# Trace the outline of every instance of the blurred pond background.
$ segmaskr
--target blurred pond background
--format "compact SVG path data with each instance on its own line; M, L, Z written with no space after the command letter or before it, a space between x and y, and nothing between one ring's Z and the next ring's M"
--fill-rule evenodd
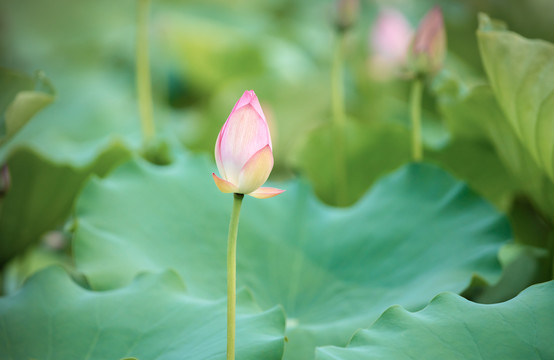
M283 177L315 155L303 148L310 132L331 120L331 65L336 42L337 4L333 1L183 1L153 0L151 6L149 37L156 125L161 131L176 135L181 142L194 151L211 153L218 132L233 104L244 90L254 88L272 124L276 162L274 177ZM119 140L132 147L139 144L138 110L135 104L135 63L136 1L2 0L1 5L0 65L29 74L42 70L55 89L57 97L55 103L38 115L37 120L57 133L54 146L60 157L75 162L72 156L63 152L90 152L105 137L117 135ZM407 112L408 82L396 79L384 82L373 80L369 65L371 60L370 33L379 11L384 7L397 9L406 16L414 29L426 12L437 3L443 10L447 29L448 45L447 68L469 83L483 81L484 75L475 36L478 12L482 11L507 22L511 29L527 37L553 41L554 3L548 0L519 1L515 0L455 1L361 1L352 27L346 35L344 56L346 113L349 121L357 123L393 122L408 128L409 118ZM425 141L430 148L439 148L447 142L448 134L438 116L432 96L425 96ZM391 154L396 164L403 154Z

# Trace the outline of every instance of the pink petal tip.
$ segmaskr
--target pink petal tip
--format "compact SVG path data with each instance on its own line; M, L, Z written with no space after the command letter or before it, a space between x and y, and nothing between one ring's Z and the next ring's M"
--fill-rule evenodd
M220 178L214 173L212 173L215 183L219 190L224 193L234 193L238 191L238 190L237 186L236 186L230 182Z

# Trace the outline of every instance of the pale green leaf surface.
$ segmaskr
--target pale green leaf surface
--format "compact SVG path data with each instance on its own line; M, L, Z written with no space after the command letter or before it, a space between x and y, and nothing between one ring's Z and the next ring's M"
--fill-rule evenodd
M356 333L346 348L328 347L318 348L316 359L321 360L405 360L449 359L456 360L479 359L515 359L537 360L554 358L554 349L552 345L552 332L554 321L552 306L554 302L554 281L531 286L515 298L504 303L489 305L476 304L454 294L444 293L439 295L424 309L413 314L398 306L390 307L368 330L361 330Z
M401 304L413 310L423 307L433 296L442 291L461 292L470 282L472 275L479 274L489 281L495 281L500 272L497 256L498 249L511 235L507 221L487 203L438 168L423 164L408 166L381 180L355 206L348 208L331 208L320 203L306 184L296 181L276 185L288 191L274 198L265 200L246 198L242 209L238 243L238 283L250 288L264 309L281 303L287 312L288 336L285 359L313 359L315 346L327 344L344 345L354 330L368 325L391 304ZM77 224L74 246L77 267L86 275L95 289L115 288L128 283L140 271L174 268L184 277L192 294L217 298L225 293L226 265L226 241L232 197L218 191L210 175L216 166L207 160L176 151L174 164L161 168L137 159L124 164L103 180L94 179L86 186L76 205Z
M205 360L226 359L226 299L208 300L190 296L180 278L175 272L167 271L160 274L141 274L129 285L120 289L104 292L92 292L77 286L61 268L51 267L33 276L17 294L0 299L0 359L82 360L95 360L118 359L131 356L140 359L172 360L176 359ZM252 360L267 359L279 360L283 353L285 320L282 310L278 307L262 312L246 290L238 292L237 321L237 359Z
M502 110L516 134L541 169L554 181L554 45L543 40L531 40L524 38L517 34L492 25L488 16L480 14L480 27L477 33L479 46L484 65L492 88Z

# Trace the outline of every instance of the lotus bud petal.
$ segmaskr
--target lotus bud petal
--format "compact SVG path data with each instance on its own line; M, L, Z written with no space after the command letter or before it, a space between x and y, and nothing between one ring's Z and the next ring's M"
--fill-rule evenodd
M413 30L406 18L399 12L393 9L382 9L370 33L370 44L372 55L370 61L370 70L374 78L386 80L402 70L406 64L408 51L413 37Z
M416 32L411 49L411 55L414 69L416 73L433 74L437 73L441 68L443 64L446 52L446 35L442 12L439 7L435 7L429 11L420 24Z
M247 194L260 198L266 198L274 196L284 191L276 189L271 190L260 190L269 188L260 188L266 181L273 167L273 161L272 144L267 121L254 91L250 90L245 92L235 105L218 136L215 147L215 157L220 177L212 173L216 186L224 193L236 193Z

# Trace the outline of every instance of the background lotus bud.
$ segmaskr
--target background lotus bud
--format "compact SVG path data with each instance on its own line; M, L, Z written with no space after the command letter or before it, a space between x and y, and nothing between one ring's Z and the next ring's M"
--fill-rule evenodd
M431 74L437 73L442 67L446 51L446 35L442 12L439 7L435 7L429 11L418 27L411 48L411 58L413 68L416 73Z
M270 188L261 188L269 176L273 166L273 157L270 133L265 117L254 91L250 90L245 92L235 105L219 134L215 147L215 156L218 169L221 178L213 173L214 180L219 190L225 193L235 193L246 194L259 198L268 198L280 194L285 190Z
M343 32L349 29L356 21L358 16L359 10L359 0L337 0L337 9L336 22L337 30Z
M393 9L382 9L371 31L370 38L371 55L370 62L370 72L374 78L384 80L389 78L401 72L405 65L407 60L407 55L413 35L413 29L403 15L399 12Z

